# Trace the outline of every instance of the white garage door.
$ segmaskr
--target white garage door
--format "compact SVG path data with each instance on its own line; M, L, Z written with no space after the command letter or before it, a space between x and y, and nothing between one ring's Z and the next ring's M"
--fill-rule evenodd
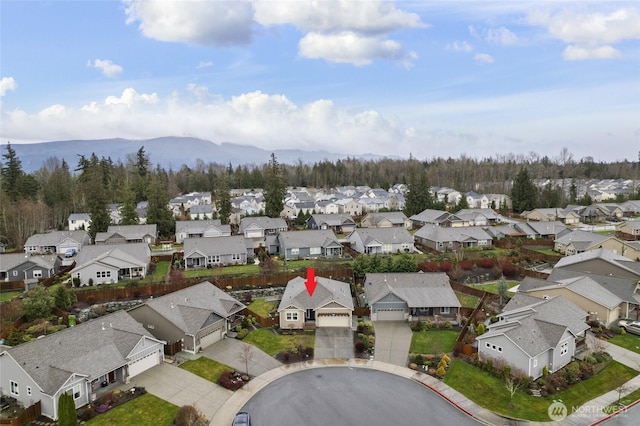
M203 349L214 343L218 341L222 338L222 329L218 329L209 334L204 336L200 338L200 345Z
M345 315L327 316L323 315L318 317L318 327L351 327L351 321L349 316Z
M156 351L157 352L153 352L146 356L129 364L129 377L133 377L157 365L161 362L161 357L160 352Z
M404 320L404 310L377 310L377 320L388 321L400 321Z

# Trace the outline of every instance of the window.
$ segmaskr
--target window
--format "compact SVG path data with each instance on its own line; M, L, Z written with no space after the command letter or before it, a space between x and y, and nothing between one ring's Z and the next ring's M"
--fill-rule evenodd
M208 263L211 264L216 263L220 263L220 256L218 255L208 256Z
M489 342L486 342L485 345L487 348L490 348L491 346Z
M322 251L322 248L320 247L310 247L310 255L321 255Z
M291 250L291 254L294 255L298 255L299 253L299 248L292 248Z
M533 362L533 366L534 368L537 367L538 363L538 361L537 357L534 357Z
M73 396L74 400L76 400L80 398L81 394L81 386L79 383L72 388L67 390L67 393Z
M450 314L450 307L441 307L440 309L440 313L443 314Z
M231 257L233 261L236 261L241 260L241 254L235 253L231 255Z
M10 393L17 396L18 394L19 396L19 387L17 382L10 380Z
M560 355L562 356L568 353L568 342L566 342L562 344L560 350Z
M42 278L43 274L42 275L42 270L34 270L33 273L33 277L36 278Z
M30 386L27 386L26 391L28 396L31 396L32 394L32 390Z
M15 270L13 272L12 270L12 275L14 276L18 276L18 272L19 271Z
M289 321L297 321L298 319L298 312L286 312L286 320Z
M111 271L97 271L96 273L96 277L99 278L107 278L111 276Z
M498 346L498 352L502 352L503 350L503 348Z

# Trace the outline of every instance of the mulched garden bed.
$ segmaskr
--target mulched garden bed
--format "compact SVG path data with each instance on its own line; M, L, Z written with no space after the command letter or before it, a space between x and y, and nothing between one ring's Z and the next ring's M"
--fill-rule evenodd
M96 416L146 393L145 387L134 387L126 391L113 391L102 395L90 404L77 410L78 419L82 421L88 421Z

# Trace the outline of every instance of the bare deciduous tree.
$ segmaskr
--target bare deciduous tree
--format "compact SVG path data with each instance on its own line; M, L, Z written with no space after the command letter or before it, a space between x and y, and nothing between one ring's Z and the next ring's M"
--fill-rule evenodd
M245 344L242 349L239 353L238 356L245 364L245 371L248 376L249 374L248 363L253 359L254 353L251 345Z

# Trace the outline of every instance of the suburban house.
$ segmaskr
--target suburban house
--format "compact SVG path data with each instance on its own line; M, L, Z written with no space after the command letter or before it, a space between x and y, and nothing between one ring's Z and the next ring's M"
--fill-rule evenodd
M356 227L356 223L350 215L342 213L340 214L312 214L310 218L307 221L307 229L329 229L338 234L345 234L353 231Z
M246 306L209 282L205 281L178 291L173 292L161 297L150 299L143 304L130 309L128 313L152 334L169 345L173 345L179 342L181 349L190 353L194 353L224 338L229 330L236 326L243 318L242 313Z
M180 221L176 221L176 243L181 244L186 238L207 238L214 237L231 236L231 225L222 225L220 219L213 219L211 220L200 220Z
M415 252L414 239L405 227L394 227L392 228L358 228L346 237L352 249L360 253L367 254L382 254L411 253Z
M455 190L451 188L443 187L438 187L434 186L429 189L429 191L438 202L442 202L446 204L450 204L454 205L459 203L459 201L462 196L460 192Z
M277 237L279 248L279 252L286 260L293 260L307 258L330 257L338 257L342 256L342 246L332 230L327 229L323 230L309 230L281 232Z
M356 200L352 198L345 198L347 199L336 200L336 204L338 204L339 208L339 213L343 213L348 214L353 217L358 217L362 215L362 205Z
M76 252L80 252L83 246L91 245L91 239L86 230L76 230L74 231L54 231L33 235L28 238L24 245L24 251L28 254L63 254L68 250L73 248Z
M202 268L231 265L242 265L247 263L247 248L245 238L241 236L225 236L227 237L205 238L188 238L184 240L184 258L185 268Z
M81 230L88 230L91 220L89 213L71 213L68 218L68 231Z
M319 327L352 327L352 314L354 307L349 284L344 282L315 276L314 270L310 268L307 272L307 278L299 277L294 278L288 282L278 308L279 322L280 329L301 329L308 325ZM305 282L314 283L315 287L310 295Z
M0 255L0 281L23 281L26 283L33 282L35 283L39 280L53 277L58 270L61 262L59 257L55 255L26 255L23 253L4 253Z
M315 203L315 210L322 214L339 214L339 205L331 200L320 200Z
M97 232L95 239L95 244L112 244L135 243L139 243L143 242L149 244L156 244L158 236L156 224L143 224L141 225L113 225L109 226L106 232Z
M635 241L640 240L640 219L635 219L633 220L623 221L616 225L616 233L620 235L620 237L626 240L631 240Z
M367 273L364 282L366 301L370 308L372 321L412 321L417 320L448 321L456 323L459 321L459 309L461 305L450 285L447 273Z
M589 276L584 275L553 281L536 279L527 277L518 285L518 291L536 297L544 299L555 296L562 296L573 303L581 309L587 312L589 321L598 321L607 327L617 322L619 318L628 317L628 303Z
M552 221L559 221L567 225L578 224L580 220L579 214L569 209L569 210L557 208L537 208L533 210L524 212L520 215L528 221L539 221L543 222Z
M42 415L54 420L58 420L58 399L62 393L72 394L76 408L82 407L95 399L102 386L112 382L128 383L135 376L163 362L163 342L155 338L137 321L124 311L118 311L113 313L4 350L0 354L0 386L3 395L7 395L16 399L27 407L40 400Z
M418 228L428 224L431 224L440 226L444 226L444 222L448 219L451 214L445 211L431 209L427 209L419 213L410 217L410 219L414 228Z
M488 208L471 208L469 209L461 209L453 215L461 220L468 223L468 226L483 226L501 224L503 217L492 209Z
M541 222L532 221L528 222L518 222L511 225L517 229L528 238L533 239L542 239L555 240L568 234L573 231L560 221L545 221Z
M205 205L198 205L192 206L189 210L189 217L193 220L208 220L213 218L214 214L214 210L212 205L207 204Z
M586 322L589 314L562 296L554 296L547 299L542 299L521 293L517 293L507 304L496 322L488 326L488 331L476 338L478 345L478 354L481 360L502 358L513 369L518 369L534 379L541 377L545 366L550 373L558 370L568 364L576 354L578 348L584 344L585 333L589 328Z
M77 255L75 267L70 271L75 285L79 286L105 284L111 284L130 279L142 279L147 275L151 258L151 252L147 243L131 243L115 245L99 245L87 246Z
M554 240L554 251L567 255L571 255L585 252L591 247L597 246L611 237L582 230L575 230L571 232L563 234L562 236Z
M490 207L488 196L479 194L474 191L470 191L464 194L467 201L468 208L477 209L485 209Z
M634 261L605 249L600 249L565 257L559 260L554 267L554 271L557 269L562 269L585 273L631 279L636 281L640 279L640 262Z
M489 201L489 207L493 209L506 210L512 210L512 200L511 196L504 194L485 194Z
M493 237L481 227L467 227L461 228L443 227L432 225L425 225L417 231L413 236L416 242L422 244L431 249L443 252L448 251L453 251L471 247L492 248Z
M616 204L607 204L597 203L584 207L579 213L582 222L587 223L595 223L604 222L608 220L619 220L624 216L624 212L622 208Z
M270 236L276 236L281 232L288 231L288 226L285 220L281 218L271 218L264 216L259 216L257 217L245 217L241 218L239 226L239 232L246 238L253 240L254 244L254 248L264 247L265 243L265 237Z
M412 229L412 221L402 212L379 212L375 213L369 213L364 216L359 225L364 228L378 228L401 227L408 229Z

